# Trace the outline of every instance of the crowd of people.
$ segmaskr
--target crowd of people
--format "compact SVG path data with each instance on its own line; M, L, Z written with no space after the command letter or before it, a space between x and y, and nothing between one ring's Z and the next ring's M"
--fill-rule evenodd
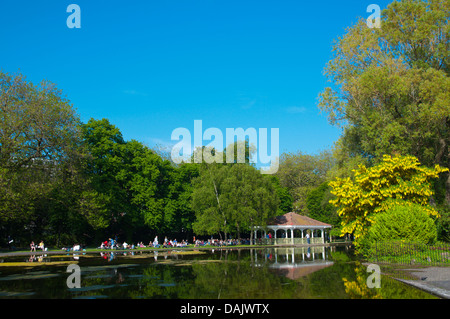
M147 246L141 241L134 244L130 244L124 241L123 243L118 242L117 237L115 239L111 238L102 242L98 248L101 249L127 249L152 248L181 248L186 247L190 244L186 239L179 242L175 239L168 239L166 236L160 245L157 235L154 240L149 242ZM239 241L235 239L220 240L216 239L200 240L195 238L195 235L193 238L193 243L194 247L209 246L215 246L219 247L224 246L230 246L242 244L250 244L250 239L242 239ZM45 247L43 240L37 245L32 241L30 244L31 251L36 251L36 248L46 252L48 247ZM69 251L81 251L83 247L79 244L75 244L71 247L63 247L62 250Z
M217 239L208 239L207 241L201 240L195 240L195 236L194 239L194 245L195 247L206 246L217 246L219 247L224 246L245 245L249 245L250 243L250 239L241 239L240 241L236 239L219 240Z
M125 241L122 243L118 242L117 238L115 239L110 238L101 243L101 245L97 248L104 249L130 249L147 248L145 247L153 248L157 248L164 247L162 248L179 247L188 247L188 242L183 239L180 243L175 239L169 240L166 236L164 240L160 245L157 235L152 242L151 241L146 245L141 241L134 244L130 244Z
M180 248L187 247L190 243L186 240L177 241L177 239L168 239L166 236L160 245L159 241L158 236L155 236L154 240L149 242L147 246L141 241L134 244L130 244L125 241L122 243L118 242L117 238L115 239L110 238L106 240L100 244L99 249L128 249L151 248ZM236 239L219 240L217 239L200 240L195 238L195 235L193 238L193 243L194 247L209 246L218 246L216 247L239 245L239 244L246 245L250 244L250 239L241 239L240 241Z

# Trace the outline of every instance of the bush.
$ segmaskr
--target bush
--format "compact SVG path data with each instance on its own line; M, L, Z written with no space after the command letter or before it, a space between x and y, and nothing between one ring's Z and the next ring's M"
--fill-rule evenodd
M405 202L413 203L422 205L429 215L439 216L437 211L428 204L433 193L431 186L431 181L439 177L439 174L448 170L437 165L433 168L423 167L415 156L397 156L393 157L385 155L382 162L377 165L367 168L362 165L356 170L353 178L338 179L329 183L332 189L330 193L337 197L329 202L338 208L338 214L342 221L342 234L349 233L354 235L354 244L358 250L367 234L367 230L374 224L375 216ZM392 234L387 234L389 238Z
M430 244L436 241L437 237L437 228L434 221L427 213L427 208L417 204L413 204L405 202L404 204L395 206L375 216L373 225L369 228L367 236L368 242L372 243L376 241L380 242L383 241L400 240L408 242L412 242Z
M450 242L450 206L444 204L437 207L438 212L441 217L437 220L437 224L438 240L446 242Z

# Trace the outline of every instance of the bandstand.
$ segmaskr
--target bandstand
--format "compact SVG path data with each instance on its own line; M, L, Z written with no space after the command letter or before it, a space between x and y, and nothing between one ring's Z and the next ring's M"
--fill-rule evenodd
M255 242L263 244L286 245L321 244L325 244L325 239L326 231L332 228L332 225L327 224L308 217L297 214L293 212L289 212L289 213L276 217L268 223L266 227L260 226L254 227L254 234Z

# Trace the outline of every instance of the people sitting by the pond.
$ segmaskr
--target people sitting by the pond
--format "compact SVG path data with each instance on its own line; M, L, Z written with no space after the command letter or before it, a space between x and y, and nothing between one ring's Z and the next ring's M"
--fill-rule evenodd
M163 248L168 248L173 247L172 241L167 240L167 241L165 240L163 244Z
M40 249L42 249L42 251L46 250L44 244L44 243L45 242L41 241L38 247Z
M81 246L79 244L75 244L73 247L73 251L80 251L81 250Z
M140 244L139 242L137 246L141 248L145 248L146 247L141 240Z
M182 240L181 243L180 243L176 246L181 247L185 247L189 244L184 240Z
M127 249L129 245L128 245L125 241L122 245L124 249Z
M156 248L159 248L158 236L155 236L152 246Z
M36 251L36 246L33 240L30 244L30 248L31 250L29 251Z

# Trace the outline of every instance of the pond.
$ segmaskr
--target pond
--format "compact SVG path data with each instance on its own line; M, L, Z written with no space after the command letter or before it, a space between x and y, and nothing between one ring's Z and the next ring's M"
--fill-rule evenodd
M317 247L278 248L183 250L163 251L88 253L17 257L5 257L0 260L0 298L5 299L35 298L46 299L123 299L127 298L160 299L346 299L358 298L369 299L375 298L394 299L434 298L433 296L385 276L381 275L381 288L368 288L366 281L370 274L364 265L354 258L351 246ZM68 278L73 273L67 272L69 263L79 265L80 275L80 288L68 288Z

